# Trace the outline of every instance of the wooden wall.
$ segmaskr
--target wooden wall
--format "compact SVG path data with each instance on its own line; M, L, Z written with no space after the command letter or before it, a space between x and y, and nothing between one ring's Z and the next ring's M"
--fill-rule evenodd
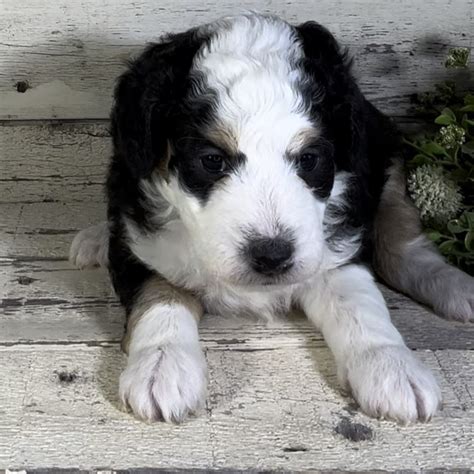
M444 70L443 59L450 46L473 46L474 0L262 0L133 0L0 0L0 120L61 119L104 119L108 117L114 80L123 68L124 61L149 41L153 41L165 32L176 31L245 9L276 13L293 22L316 20L328 26L356 57L355 68L363 90L384 111L397 116L406 116L411 93L429 88L433 83L460 73Z

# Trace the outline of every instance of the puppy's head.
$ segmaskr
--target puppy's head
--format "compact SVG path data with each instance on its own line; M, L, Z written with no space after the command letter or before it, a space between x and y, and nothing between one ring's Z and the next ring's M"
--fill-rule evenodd
M136 179L148 207L161 212L164 202L170 206L190 237L196 262L216 277L233 284L252 285L299 282L318 271L331 251L328 245L327 209L342 193L337 173L347 168L354 132L352 112L357 93L345 60L332 36L323 28L313 23L293 27L278 19L256 15L247 15L228 19L176 36L148 49L122 78L117 88L113 124L116 154L124 160L132 179ZM170 219L163 216L162 224L165 228Z

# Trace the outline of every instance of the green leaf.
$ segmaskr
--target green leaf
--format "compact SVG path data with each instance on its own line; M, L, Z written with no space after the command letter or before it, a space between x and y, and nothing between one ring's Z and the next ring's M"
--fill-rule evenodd
M428 154L433 155L431 154L438 155L448 155L444 147L433 141L431 141L424 144L421 146L422 150Z
M470 229L474 230L474 212L464 212L462 216L460 217L466 219Z
M466 250L453 250L449 252L450 255L454 255L458 256L462 258L469 258L471 252L470 252ZM459 243L462 244L462 245L464 249L464 243L462 242Z
M467 212L463 212L461 216L457 219L459 223L459 225L463 227L465 230L469 230L470 228L470 223L468 219Z
M449 173L449 177L454 181L458 183L458 184L463 183L469 180L469 170L462 168L457 168L450 172Z
M435 119L435 123L438 124L443 125L447 125L455 123L457 122L456 116L452 110L447 107L442 110L440 115Z
M463 128L467 131L468 131L468 126L470 125L474 125L474 120L469 119L469 117L467 113L464 113L461 119L461 124Z
M467 105L471 104L474 105L474 94L471 94L469 93L465 95L464 99L464 103Z
M430 164L433 162L433 158L423 154L418 154L408 161L408 165L411 167L417 167L426 164Z
M474 152L474 140L470 140L472 141L469 141L463 144L463 148L467 148L469 150L473 150Z
M442 114L437 117L436 118L434 122L437 124L442 125L449 125L453 123L455 123L452 119L452 118L447 115L443 114Z
M473 252L474 252L474 231L468 231L466 235L464 241L465 246L468 251Z
M435 230L428 230L426 233L427 237L432 241L434 242L438 241L441 237L441 233Z
M468 148L463 145L462 148L462 152L467 155L468 155L473 158L474 158L474 149L472 149Z
M450 221L449 221L447 225L448 230L454 234L456 234L464 232L467 230L465 226L462 225L462 221L457 220L459 219L455 219Z
M464 106L459 109L462 112L474 112L474 104L469 104Z
M454 240L447 240L439 245L439 251L445 254L449 253L454 250L454 245L455 247L456 241Z

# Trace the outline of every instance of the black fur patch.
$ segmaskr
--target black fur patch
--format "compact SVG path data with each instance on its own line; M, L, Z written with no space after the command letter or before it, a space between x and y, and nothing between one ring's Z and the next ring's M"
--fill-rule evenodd
M312 22L308 22L296 28L303 45L305 56L301 66L306 77L301 86L315 122L321 124L326 138L334 147L334 161L337 171L347 171L354 175L346 194L348 205L344 222L333 233L334 238L341 240L359 230L363 231L363 245L360 257L364 260L370 259L372 243L372 224L385 180L385 171L399 150L400 142L396 128L392 122L363 97L351 73L351 62L348 58L347 52L342 50L331 33L319 24Z
M152 45L136 60L130 64L129 70L120 77L115 92L115 104L112 114L112 132L114 151L107 180L108 216L111 233L109 248L110 273L114 287L127 311L131 310L138 292L146 280L153 274L146 266L135 258L129 249L123 218L131 219L144 230L156 231L159 224L155 220L151 226L151 217L154 209L149 206L140 185L140 181L149 177L162 161L167 159L168 142L173 134L176 120L183 112L183 99L187 97L190 88L198 78L190 77L189 72L195 54L209 38L196 29L188 32L169 36L160 43Z
M312 189L315 196L322 199L328 198L333 187L335 175L335 170L333 154L333 148L332 144L323 138L319 138L313 145L307 146L296 156L289 156L290 160L294 161L296 169L300 178L304 180L308 187ZM308 171L298 166L298 155L302 155L306 153L314 154L317 158L316 164L313 169Z
M188 32L170 36L161 43L152 45L135 61L130 64L128 71L121 76L115 91L115 106L112 113L112 134L114 142L115 159L124 161L133 177L140 178L148 176L165 154L168 136L173 126L173 117L195 78L190 77L189 72L194 56L208 38L195 29Z
M217 183L223 181L228 174L238 171L238 168L245 162L246 158L242 153L235 153L219 148L201 135L199 124L187 124L186 132L182 134L182 138L176 137L173 142L173 153L169 165L170 172L176 174L183 188L197 197L203 202L207 200L211 191ZM210 173L203 167L201 159L208 154L218 154L224 157L225 165L225 169L220 173Z

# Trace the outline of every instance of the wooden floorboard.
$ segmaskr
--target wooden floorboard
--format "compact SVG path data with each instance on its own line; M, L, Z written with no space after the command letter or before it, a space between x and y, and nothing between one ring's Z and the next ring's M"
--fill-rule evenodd
M322 338L302 315L296 315L267 324L247 319L205 315L199 331L210 369L209 393L205 410L183 425L142 424L118 408L117 385L124 358L118 349L123 327L123 315L104 270L75 270L67 261L68 247L76 231L104 217L104 201L101 192L110 146L105 124L74 124L0 126L0 382L0 468L27 469L36 472L52 472L56 469L120 469L143 473L152 468L175 470L324 470L412 470L446 468L467 470L474 467L474 325L443 321L427 309L382 286L393 319L408 344L433 371L442 385L445 407L430 423L403 427L391 422L372 420L359 412L351 399L341 393L336 382L334 362Z
M9 345L30 343L107 342L117 343L121 337L124 323L122 311L111 287L107 273L103 269L75 270L65 257L61 260L0 258L0 281L4 287L0 305L3 314L0 323L0 345ZM412 349L474 349L474 325L446 321L436 316L428 309L381 285L393 320ZM253 347L266 344L269 327L260 321L238 318L229 320L215 315L206 315L201 324L201 338L209 344L225 344L226 334L235 333L227 345L249 344ZM270 326L273 338L279 338L278 344L317 345L324 345L322 338L302 315L295 314L292 318L273 321ZM71 236L63 243L62 238L52 234L49 245L54 248L56 239L62 240L56 244L66 252Z
M474 353L454 351L423 351L419 355L441 381L446 406L431 423L402 427L390 422L372 420L357 412L349 398L342 397L336 386L333 360L326 348L280 348L275 345L272 349L249 351L207 349L206 354L210 369L210 382L207 406L197 417L179 426L161 424L147 425L118 410L117 381L124 360L117 347L88 347L84 345L15 347L0 349L0 363L4 390L0 395L0 406L7 412L0 419L0 431L4 440L0 447L0 465L31 467L49 467L54 466L88 468L109 467L120 468L141 467L275 469L415 469L445 466L468 467L472 461L474 428L473 396ZM363 425L369 434L365 441L350 440L356 424ZM465 389L455 389L445 373L457 367L463 370L456 373L457 383Z

